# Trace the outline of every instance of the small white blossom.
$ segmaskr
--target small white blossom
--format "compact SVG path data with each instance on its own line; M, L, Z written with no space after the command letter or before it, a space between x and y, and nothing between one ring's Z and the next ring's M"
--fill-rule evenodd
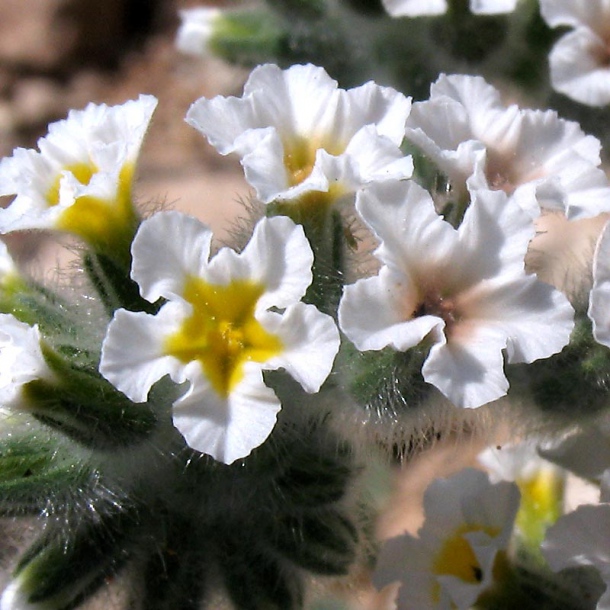
M549 56L551 83L555 90L580 103L592 106L603 106L610 103L610 2L606 0L540 0L540 8L542 16L551 27L568 26L575 28L563 36L557 41Z
M446 12L448 5L447 0L382 0L386 10L391 16L398 17L404 16L409 17L439 15ZM470 0L470 10L476 14L496 14L512 12L516 7L518 0Z
M181 23L177 33L176 45L179 50L184 53L196 56L205 56L209 53L208 48L209 41L214 29L214 22L223 14L220 9L212 7L198 7L179 11Z
M309 193L324 193L332 202L370 182L411 177L412 159L402 154L399 147L404 137L404 124L410 109L410 100L389 87L381 87L371 82L350 90L337 89L337 84L323 69L312 65L296 65L284 70L269 64L254 69L245 85L243 98L223 97L197 100L188 111L187 122L204 134L222 155L235 153L240 156L247 180L255 189L259 199L266 203L278 200L295 200Z
M247 247L239 254L229 248L223 248L209 260L212 231L195 219L175 212L164 212L144 221L134 239L132 276L139 285L143 297L153 302L162 297L168 301L155 316L121 310L116 311L103 344L100 372L135 403L145 401L151 386L166 374L178 383L190 381L189 390L173 404L173 422L191 447L227 463L246 456L266 439L274 426L280 403L274 392L263 381L262 371L283 368L309 392L317 392L330 372L339 344L339 334L333 320L310 305L300 301L312 279L313 254L302 229L284 216L259 221Z
M598 505L582 505L570 513L560 518L555 525L548 529L546 540L542 544L542 551L551 568L555 571L559 571L569 567L592 566L598 570L606 588L596 605L596 610L610 610L610 555L607 544L610 540L610 504L603 503Z
M7 209L0 209L0 232L33 229L55 229L74 233L93 243L113 241L112 233L130 231L135 215L131 196L134 168L141 144L157 101L153 96L143 95L137 100L113 107L90 104L82 111L70 111L67 118L50 125L48 135L38 140L38 150L17 148L12 156L0 162L0 194L17 196Z
M53 379L53 375L43 357L40 344L41 336L37 326L30 326L18 320L10 314L0 314L0 406L18 408L24 405L23 400L22 389L25 384L38 379Z
M418 610L451 609L465 610L472 607L479 596L494 583L494 565L500 553L507 551L519 502L519 492L516 485L506 482L492 485L485 473L471 469L466 469L448 479L438 479L429 486L424 495L425 521L416 538L407 534L391 539L384 544L377 563L374 579L376 586L384 586L396 580L402 582L397 603L399 609L414 608Z
M567 344L573 325L573 311L563 294L524 272L524 255L534 230L529 217L502 192L477 191L460 227L456 230L437 215L429 194L415 183L396 182L371 186L359 194L355 207L381 243L375 254L383 265L378 275L360 280L346 287L339 308L339 323L346 336L362 351L377 350L390 346L399 351L405 351L423 342L431 347L421 373L425 380L436 387L457 406L474 408L506 395L508 382L504 374L504 351L508 362L530 362L557 353Z
M480 77L459 75L441 75L432 87L429 101L415 103L407 121L406 136L429 157L448 178L456 198L467 197L466 186L505 191L535 218L542 208L561 210L569 218L595 216L610 209L610 187L604 172L599 168L601 143L595 138L585 134L577 123L560 119L554 111L521 109L515 105L505 107L497 90Z

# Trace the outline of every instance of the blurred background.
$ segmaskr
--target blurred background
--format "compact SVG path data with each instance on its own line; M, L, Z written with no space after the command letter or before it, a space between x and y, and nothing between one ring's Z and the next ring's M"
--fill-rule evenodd
M179 0L29 0L0 0L0 156L10 155L16 146L35 147L37 139L46 134L48 123L64 118L70 108L81 109L89 102L119 104L142 93L155 94L159 103L143 148L138 170L137 197L143 202L166 203L197 215L222 231L227 225L226 219L239 210L238 199L248 194L237 160L219 157L198 132L184 123L184 116L191 103L201 96L239 93L247 73L216 60L189 57L177 52L174 44L180 9L207 4ZM7 236L12 253L23 263L45 258L44 266L52 266L60 255L50 239L39 233ZM226 6L227 2L217 1L207 5Z

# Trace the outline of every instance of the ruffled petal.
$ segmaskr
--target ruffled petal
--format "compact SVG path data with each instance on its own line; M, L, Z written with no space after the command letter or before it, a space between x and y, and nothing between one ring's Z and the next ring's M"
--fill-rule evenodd
M161 297L170 298L182 298L186 278L194 276L205 276L210 250L212 231L197 219L175 211L159 212L143 222L138 231L132 245L133 264L131 273L132 277L139 285L142 296L153 303Z

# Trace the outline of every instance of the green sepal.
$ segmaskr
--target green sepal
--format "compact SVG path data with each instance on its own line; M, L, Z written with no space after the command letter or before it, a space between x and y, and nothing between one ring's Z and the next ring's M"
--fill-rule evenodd
M21 436L17 431L0 441L0 516L14 516L39 513L48 507L51 500L72 495L73 490L85 485L91 476L91 469L77 455L73 450L69 451L60 440L47 433L27 433Z
M210 561L209 544L206 537L201 537L201 530L196 522L199 516L187 517L174 513L167 515L163 529L163 536L156 539L154 549L142 564L142 585L136 589L129 608L140 608L144 610L197 610L203 606L202 601L207 591L207 576Z
M112 316L116 309L122 308L132 311L141 311L152 314L159 310L161 303L151 304L140 295L139 287L135 281L131 279L129 266L118 265L115 260L103 254L91 252L87 252L83 259L83 266L91 283L101 300L109 316Z
M220 550L218 560L223 571L224 583L228 594L237 610L300 610L303 606L303 584L298 574L276 559L270 554L255 546L251 547L246 544L242 546L236 542L230 545L227 541Z
M107 578L117 573L130 558L132 550L140 538L139 512L134 508L116 509L111 512L92 506L90 515L70 524L61 520L48 525L41 537L22 555L13 575L18 581L22 592L30 604L44 604L45 610L68 610L77 607L105 583Z
M272 548L298 566L317 574L334 576L345 575L356 558L356 546L358 539L357 531L350 521L337 510L328 509L301 515L278 517L275 532L270 532L268 539Z
M326 0L266 0L266 3L273 9L279 12L290 19L317 19L323 17L326 12Z
M96 370L77 369L73 367L43 341L41 348L45 360L55 375L55 380L40 379L32 381L24 385L22 391L26 406L38 420L58 430L82 444L100 450L107 450L139 443L155 429L158 418L149 403L134 403L102 377Z
M597 343L592 336L591 323L586 315L581 315L577 320L569 344L559 353L545 359L526 364L515 364L506 366L506 372L510 385L509 395L515 397L521 396L531 398L542 414L551 414L555 425L569 425L573 423L583 423L583 418L594 417L607 408L610 395L610 349Z
M261 9L237 11L226 11L214 21L214 29L208 42L211 53L231 63L251 67L261 63L272 61L282 53L282 49L287 45L287 33L279 18L270 11Z

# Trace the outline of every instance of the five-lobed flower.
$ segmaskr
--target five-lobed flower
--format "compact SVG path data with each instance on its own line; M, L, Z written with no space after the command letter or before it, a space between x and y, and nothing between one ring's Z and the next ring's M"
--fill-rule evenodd
M191 447L226 463L245 457L269 436L281 405L273 390L265 385L262 371L283 368L309 392L317 392L329 374L339 346L339 333L331 317L300 301L311 281L312 251L302 229L285 217L263 219L256 226L248 244L241 253L225 247L210 259L212 232L197 220L176 212L162 212L143 222L134 240L132 277L139 285L143 297L152 302L162 297L168 300L156 315L117 310L103 343L100 372L135 403L145 401L152 384L167 374L178 384L189 380L190 388L173 404L173 422Z
M573 326L573 310L563 294L525 273L523 260L534 230L530 217L501 191L475 191L462 223L457 230L438 216L429 194L412 181L373 185L358 194L356 209L381 243L374 254L383 264L378 275L360 280L346 287L339 308L339 324L344 333L361 351L378 350L390 346L399 351L405 351L420 344L430 346L422 371L424 380L438 388L451 402L460 407L475 408L504 396L509 388L504 372L504 351L508 362L530 362L559 352L568 342Z
M271 63L254 68L245 86L242 98L229 97L201 98L192 105L187 114L187 122L203 133L222 155L235 153L240 156L247 180L254 188L259 199L265 203L280 201L295 202L307 195L316 195L329 205L370 182L411 177L412 159L399 150L404 137L404 124L410 110L410 99L388 87L381 87L372 82L350 90L341 90L322 68L311 65L295 65L284 71Z
M17 148L12 157L4 158L0 164L0 194L17 196L8 208L0 210L0 232L6 233L18 230L37 229L53 229L76 234L95 248L114 256L128 248L136 226L136 213L132 199L132 186L136 160L146 131L157 102L153 96L143 94L137 99L115 106L89 104L84 110L69 112L67 119L49 125L49 134L38 141L38 150Z

